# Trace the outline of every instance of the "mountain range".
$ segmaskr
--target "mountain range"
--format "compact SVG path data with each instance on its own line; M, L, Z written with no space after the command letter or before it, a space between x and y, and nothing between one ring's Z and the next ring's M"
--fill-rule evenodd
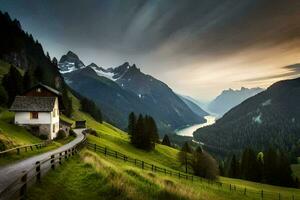
M207 147L211 147L220 151L224 151L228 150L233 151L238 151L243 149L246 147L252 147L259 151L263 150L270 147L274 147L288 151L299 141L300 137L300 78L287 80L276 82L266 90L244 101L229 111L213 125L199 129L194 132L194 138L199 141L203 142Z
M104 114L105 119L121 128L125 129L127 125L127 117L130 112L148 114L154 117L157 123L159 129L165 132L171 132L176 129L188 125L204 122L205 112L199 112L202 108L194 108L198 105L194 106L193 110L180 98L163 82L149 75L144 74L135 64L131 65L127 62L115 68L104 68L97 66L94 62L86 66L83 63L75 53L69 51L67 54L62 56L58 64L60 71L63 75L68 85L74 90L80 94L94 101L100 107Z
M223 115L231 109L250 97L251 97L263 91L263 89L258 87L256 88L247 88L243 87L239 90L235 90L231 89L225 90L212 101L208 104L207 108L210 112L215 114L219 116Z

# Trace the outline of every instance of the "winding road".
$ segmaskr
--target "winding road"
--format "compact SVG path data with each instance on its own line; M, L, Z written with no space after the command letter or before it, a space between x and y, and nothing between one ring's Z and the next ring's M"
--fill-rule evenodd
M73 147L82 141L83 141L84 137L83 133L81 132L85 129L74 129L75 133L76 133L77 137L69 143L66 144L54 150L25 159L2 167L0 167L0 193L8 186L12 183L23 174L23 172L33 167L37 161L40 161L48 158L52 155L59 152L64 151L72 147Z

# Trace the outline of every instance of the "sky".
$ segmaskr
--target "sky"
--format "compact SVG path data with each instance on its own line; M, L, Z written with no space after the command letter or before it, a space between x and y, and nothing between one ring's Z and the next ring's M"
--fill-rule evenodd
M211 100L225 89L231 88L236 89L243 87L266 87L279 80L298 77L300 73L300 46L300 1L296 0L136 0L47 0L0 0L0 10L9 14L20 21L24 30L30 33L41 42L45 50L58 59L69 50L75 52L86 65L93 62L102 67L115 67L127 61L136 64L143 72L151 75L167 83L175 92L193 97L203 101Z

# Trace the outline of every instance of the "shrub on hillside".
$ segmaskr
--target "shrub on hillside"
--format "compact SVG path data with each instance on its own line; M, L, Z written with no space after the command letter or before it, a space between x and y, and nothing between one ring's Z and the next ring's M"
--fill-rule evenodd
M193 168L195 175L203 177L209 179L213 180L217 178L219 172L217 163L215 159L209 154L206 152L201 149L203 148L198 147L194 153L191 161L191 167Z
M39 134L39 138L42 140L48 140L48 136L46 135L41 134L40 136Z
M76 134L73 129L70 129L69 131L69 135L72 136L74 136L75 138Z
M3 141L1 139L0 142L0 151L4 151L6 148L6 147Z
M57 134L56 140L57 139L62 139L66 137L66 132L63 130L59 130Z
M98 136L97 132L93 129L89 128L90 129L86 129L84 132L84 134L88 134L96 136Z

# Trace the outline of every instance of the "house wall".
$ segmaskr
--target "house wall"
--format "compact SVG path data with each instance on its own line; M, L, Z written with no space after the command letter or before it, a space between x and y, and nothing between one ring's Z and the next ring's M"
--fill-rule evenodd
M30 112L16 112L15 115L15 124L29 124L27 125L34 124L48 124L50 123L51 113L49 112L39 112L38 115L38 119L30 119Z

